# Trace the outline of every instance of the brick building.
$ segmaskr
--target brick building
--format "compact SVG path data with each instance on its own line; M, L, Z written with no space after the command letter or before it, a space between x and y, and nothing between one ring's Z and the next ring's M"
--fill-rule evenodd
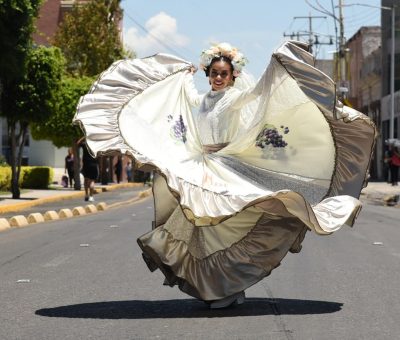
M362 91L362 82L364 81L362 73L362 68L366 60L372 53L380 48L381 44L381 30L379 26L370 26L368 27L362 27L347 41L346 46L349 51L348 73L349 75L349 86L348 99L354 108L361 111L363 107L362 98L363 98Z
M348 81L349 87L348 100L352 107L362 112L370 117L378 127L380 125L381 99L381 86L382 82L381 75L381 28L378 26L369 26L367 27L362 27L347 41L346 46L348 53ZM375 156L371 164L370 174L372 178L380 178L380 152L378 147L375 151Z

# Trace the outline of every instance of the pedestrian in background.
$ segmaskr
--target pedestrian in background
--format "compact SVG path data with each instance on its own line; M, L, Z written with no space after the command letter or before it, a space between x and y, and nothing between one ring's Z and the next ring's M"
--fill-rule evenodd
M83 154L82 155L82 163L81 172L84 177L85 201L94 202L94 184L98 177L99 173L98 168L98 164L97 159L90 154L87 144L83 136L77 143L82 149Z
M117 161L115 165L115 173L118 185L121 181L122 173L122 155L119 155Z
M389 148L386 147L385 152L384 150L383 165L383 169L384 179L387 183L391 183L390 172L390 163L391 159L390 156L390 152Z
M129 160L125 168L125 170L127 178L128 183L129 182L132 182L132 164Z
M400 149L393 145L390 148L390 170L391 180L392 186L397 186L398 184L398 179L400 163Z
M65 169L64 173L67 173L68 175L70 187L72 188L73 184L72 185L74 178L74 157L72 153L72 151L69 147L67 156L65 158ZM68 187L68 182L67 185Z

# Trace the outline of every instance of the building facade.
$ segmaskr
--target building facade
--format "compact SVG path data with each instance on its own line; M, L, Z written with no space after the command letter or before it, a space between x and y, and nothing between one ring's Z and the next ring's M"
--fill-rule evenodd
M346 51L347 49L349 54L348 63L348 75L349 86L348 99L354 109L361 110L362 108L362 88L361 83L366 79L362 79L362 69L366 62L367 58L369 58L374 51L378 50L381 46L381 28L377 26L372 26L368 27L362 27L346 42Z
M361 27L345 44L347 64L347 85L348 89L346 103L355 109L369 116L379 129L380 124L381 110L381 85L382 81L381 76L381 28L378 26L370 26L366 27ZM375 179L381 176L380 167L381 169L381 155L378 142L371 165L370 170L371 178Z
M391 74L392 36L391 38L392 26L392 10L382 10L381 15L382 39L382 104L381 108L382 112L382 128L381 132L383 140L389 139L391 106L390 104L391 90L390 86ZM385 7L392 7L396 4L395 11L395 21L394 25L395 31L395 47L394 54L395 58L394 77L394 93L400 91L400 20L400 9L398 0L382 0L381 5ZM398 101L395 101L399 94L395 94L394 126L394 138L400 138L399 133L399 117L400 107Z
M361 69L360 78L359 99L360 111L369 116L374 122L379 132L381 128L381 121L382 117L381 112L381 99L382 77L382 49L379 47L364 59ZM374 157L371 163L370 172L372 179L381 179L383 176L382 169L383 165L382 160L382 156L381 139L378 137L374 153Z

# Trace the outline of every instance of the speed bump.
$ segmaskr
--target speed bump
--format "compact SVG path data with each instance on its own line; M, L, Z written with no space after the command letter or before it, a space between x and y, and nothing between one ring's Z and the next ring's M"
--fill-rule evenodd
M96 207L97 207L98 211L105 211L107 208L107 204L105 202L101 202L99 203L98 203Z
M86 215L86 211L85 210L82 206L79 206L72 209L72 211L73 215L75 216L79 216Z
M9 221L11 227L21 227L26 226L29 224L25 216L23 215L17 215L10 218Z
M59 218L59 216L57 212L53 210L45 212L44 217L45 220L47 221L54 220L58 220Z
M4 218L0 218L0 231L2 231L10 228L10 225L8 220Z
M85 209L86 213L94 213L98 211L96 206L92 204L88 204L90 205L85 206Z
M58 214L60 218L68 218L73 217L73 213L72 213L71 209L65 208L63 209L61 209Z
M28 217L27 219L29 224L44 222L44 216L40 213L31 213Z

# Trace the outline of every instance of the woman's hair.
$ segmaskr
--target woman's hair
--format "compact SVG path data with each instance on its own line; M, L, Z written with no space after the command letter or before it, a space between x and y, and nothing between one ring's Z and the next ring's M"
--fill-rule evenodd
M209 65L205 67L204 71L206 76L209 77L211 66L212 68L213 63L221 61L228 63L230 66L230 68L233 75L234 68L231 59L227 57L223 56L217 56L212 59ZM233 81L235 81L236 76L233 76Z

